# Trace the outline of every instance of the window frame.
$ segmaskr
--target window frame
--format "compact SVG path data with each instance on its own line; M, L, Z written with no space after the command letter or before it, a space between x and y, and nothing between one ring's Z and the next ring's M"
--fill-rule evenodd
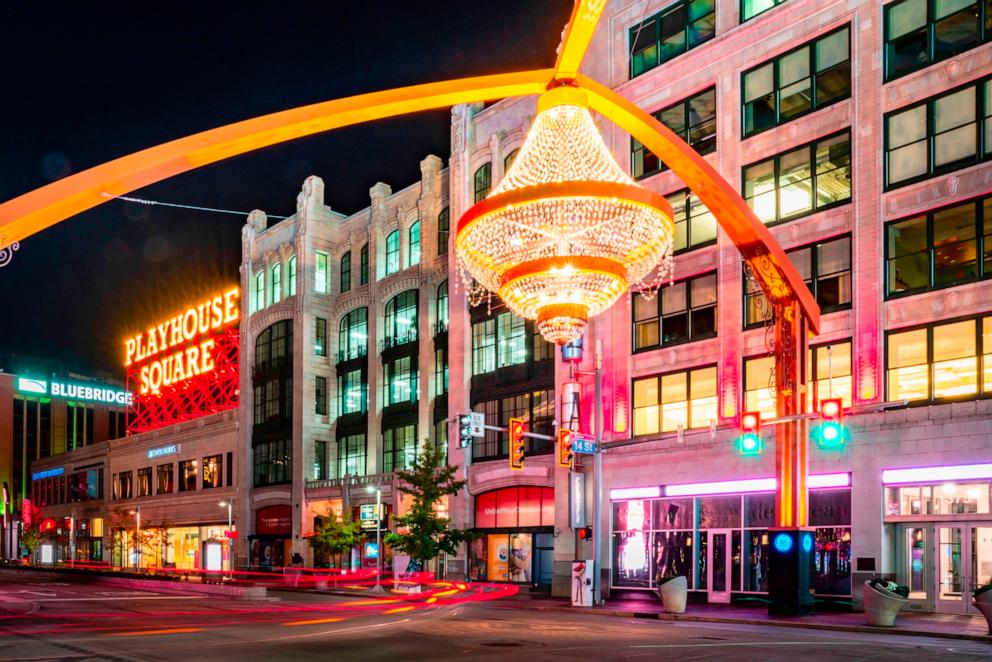
M411 438L414 455L414 461L419 450L417 439L417 424L412 422L404 424L386 427L382 431L382 461L383 473L389 473L397 470L410 469L404 457L405 452L410 446ZM397 434L399 430L403 430L402 447L396 447ZM396 463L397 457L401 457L405 460L399 464ZM389 437L389 447L387 451L387 437ZM408 433L408 428L412 429L412 434ZM388 457L389 461L388 466L386 461Z
M337 376L338 388L338 417L354 414L366 414L368 410L368 378L366 369L363 367L347 370L339 371ZM345 402L349 392L349 378L358 373L359 396L360 400L357 410L352 411L346 406Z
M365 243L360 250L360 286L367 285L369 281L369 247L368 243Z
M400 271L400 231L396 229L387 234L385 241L384 270L384 276L389 276Z
M368 443L366 432L360 432L336 437L337 477L342 478L346 475L367 475ZM348 470L351 462L361 458L361 471L353 474ZM355 441L354 446L351 441Z
M351 251L349 250L342 255L340 262L340 274L339 293L345 293L351 290Z
M315 328L314 351L314 355L320 357L327 357L328 344L327 319L320 317L315 317Z
M853 336L808 346L809 354L808 379L807 383L809 398L810 411L818 413L820 404L824 399L839 398L844 398L836 393L820 394L818 382L830 379L832 375L820 378L818 374L817 350L839 345L850 345L848 369L848 375L839 375L838 377L849 377L851 381L850 406L854 404L855 399L854 384L854 353Z
M406 290L397 294L388 300L383 309L383 347L387 348L416 342L419 337L419 290ZM413 309L413 319L407 330L399 329L399 323L398 319L400 311ZM405 304L412 298L412 305L400 309L401 304Z
M702 427L691 427L692 415L691 411L692 391L692 381L691 376L693 372L712 369L716 371L714 379L715 383L714 396L716 398L717 422L719 422L720 412L720 384L719 380L720 370L718 363L707 363L701 365L663 372L632 377L630 383L630 432L631 438L644 439L654 437L662 437L677 434L677 430L663 430L662 400L662 378L683 374L686 378L686 418L687 426L683 428L684 431L706 429ZM658 431L639 434L635 433L635 384L640 381L645 381L650 379L656 380L658 398L655 406L659 408L658 417Z
M297 293L297 259L296 255L292 255L288 262L288 296L295 296Z
M384 361L383 368L383 404L387 407L393 405L415 403L419 402L419 363L417 357L406 355ZM405 382L409 390L409 395L405 398L400 395L398 385ZM402 362L407 362L406 370L401 373L398 368ZM398 375L405 375L405 377L398 377Z
M963 7L939 19L934 19L935 9L934 0L923 0L926 14L922 28L917 28L902 37L922 31L925 36L926 44L924 49L927 61L894 75L890 72L889 47L891 40L889 34L889 15L894 7L910 0L899 0L882 5L882 44L883 48L882 59L883 83L887 83L922 70L976 48L992 40L992 25L990 21L992 17L992 4L986 0L978 0L974 3L978 13L977 20L978 27L976 43L941 56L936 56L936 44L935 35L937 22L946 20L951 17L971 10L970 6Z
M712 145L702 151L696 150L698 154L702 156L716 152L718 147L716 83L698 91L651 113L652 117L664 124L662 117L668 112L682 105L683 123L684 130L680 133L675 133L689 145L695 149L694 143L690 142L691 138L691 129L704 123L690 124L690 106L691 102L706 94L713 94L713 111L714 132L712 136ZM630 164L631 176L638 182L670 169L659 159L659 168L636 174L635 167L638 152L651 154L657 159L657 157L631 135L630 142ZM674 130L666 124L665 126L674 132Z
M783 4L787 1L785 0L773 0L773 5L750 16L745 17L744 5L747 0L740 0L739 9L739 23L742 24L759 16L761 16Z
M407 267L412 267L419 264L421 260L421 244L420 221L416 220L409 227L407 231L408 242L407 261Z
M637 24L627 29L628 76L631 80L676 59L680 56L712 40L717 36L716 23L716 8L717 2L712 1L712 10L690 21L689 9L693 0L677 0L663 7L652 16L644 19ZM683 47L680 51L663 60L661 58L661 46L664 36L661 29L663 17L679 11L680 8L684 13L683 23L681 28ZM694 25L709 16L713 17L713 32L699 41L690 45L690 26ZM656 26L656 37L652 45L640 50L635 53L635 47L638 36L645 26L653 22ZM635 56L652 47L656 49L655 63L635 72Z
M366 356L368 352L368 307L363 306L352 309L339 320L337 363ZM359 344L357 339L354 348L351 340L353 328L360 328L364 322L365 330L366 328L364 341ZM346 343L341 342L342 337L347 339ZM364 316L360 313L364 312Z
M315 294L329 294L329 257L328 253L321 251L315 251L314 290Z
M253 301L254 305L254 311L259 311L265 308L266 293L265 280L266 282L265 272L265 268L255 273L254 282L254 297Z
M315 378L315 407L314 411L316 415L323 416L328 415L327 401L328 397L327 388L327 378L318 374Z
M446 206L438 213L437 224L437 255L444 255L448 253L448 244L450 236L450 208Z
M282 300L282 264L278 262L271 267L271 302L273 305Z
M643 296L637 291L631 291L631 346L633 354L643 353L718 337L719 331L719 286L718 271L714 269L679 280L658 289L654 298L656 314L653 318L658 325L659 344L637 348L637 330L639 321L636 317L636 305L634 297ZM664 289L685 283L686 293L686 304L685 313L688 318L688 330L689 334L686 339L665 343L663 330L665 313L662 309L662 298ZM717 294L717 301L712 305L692 307L692 282L713 276L714 280L714 290ZM716 308L714 315L714 331L694 337L691 332L693 311L705 309ZM641 324L647 320L640 320Z

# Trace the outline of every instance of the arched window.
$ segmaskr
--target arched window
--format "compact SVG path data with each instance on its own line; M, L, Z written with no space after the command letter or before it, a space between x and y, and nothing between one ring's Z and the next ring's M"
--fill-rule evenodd
M253 420L255 425L268 423L274 419L281 420L291 428L292 422L292 341L293 333L292 320L282 320L263 330L256 338L253 377Z
M437 239L438 243L437 250L437 255L442 255L447 253L450 230L450 210L446 206L440 213L438 217L437 228Z
M368 308L362 307L351 311L341 319L339 326L338 353L338 362L349 360L367 355L368 329Z
M408 257L408 266L413 266L419 264L421 256L420 235L420 223L418 219L411 225L408 231L408 242L409 246Z
M435 333L441 333L447 331L448 327L448 281L444 280L437 288L436 293L436 315L435 313L436 324Z
M297 260L295 255L290 257L288 265L288 296L295 296L297 292Z
M340 266L340 293L349 292L351 285L351 252L349 251L342 256Z
M271 270L271 286L272 290L271 297L271 301L273 304L278 303L281 299L281 295L282 281L281 276L282 272L280 263L276 263Z
M399 253L400 235L398 230L395 230L386 237L385 266L385 275L389 275L399 270Z
M265 271L260 271L255 275L254 300L254 311L262 310L265 306Z
M503 162L504 170L504 175L510 168L520 149L513 149L510 153L506 155Z
M408 290L390 299L385 306L384 319L384 331L385 347L391 347L397 345L417 341L417 290Z
M260 373L276 368L284 367L288 363L292 363L292 320L282 320L263 330L256 338L255 350L255 372Z
M491 163L487 162L475 171L474 176L474 202L477 203L484 199L489 193L491 185Z
M369 248L367 243L362 246L360 253L360 285L367 285L369 278Z

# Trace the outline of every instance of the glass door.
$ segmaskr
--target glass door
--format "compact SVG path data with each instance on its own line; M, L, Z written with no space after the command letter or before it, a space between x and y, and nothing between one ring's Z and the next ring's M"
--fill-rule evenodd
M945 526L938 524L935 528L936 556L936 611L947 613L966 613L970 610L967 600L970 589L967 573L969 566L965 557L970 551L965 544L965 533L967 529L964 525L955 525Z
M970 525L970 572L968 588L969 593L967 603L970 613L975 614L979 613L972 605L974 588L992 582L992 525Z
M903 532L903 552L901 574L900 580L909 587L909 598L912 603L911 608L922 611L932 611L933 607L930 603L933 561L931 552L933 531L932 527L921 524L901 527Z
M716 603L729 603L731 598L731 533L729 529L708 531L707 559L708 601Z

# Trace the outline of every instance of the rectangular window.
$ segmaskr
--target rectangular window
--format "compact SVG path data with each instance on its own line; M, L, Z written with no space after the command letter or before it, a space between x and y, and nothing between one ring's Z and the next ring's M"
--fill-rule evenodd
M745 411L758 411L763 419L771 419L777 415L775 392L774 356L764 356L744 359L745 387Z
M715 88L711 88L682 101L653 113L654 117L684 140L702 156L716 151L716 99ZM666 170L667 166L656 156L635 139L631 137L631 174L637 180Z
M819 403L826 399L841 398L844 407L850 407L853 402L853 391L851 371L851 341L845 341L810 347L808 358L810 385L807 391L807 407L809 411L819 411Z
M773 225L821 211L832 206L849 202L851 198L851 153L850 130L816 141L742 168L743 196L757 216L767 225Z
M816 299L823 314L850 308L852 298L851 239L848 235L819 243L791 249L786 252ZM757 281L745 269L745 327L765 322L770 318L771 309Z
M743 137L747 137L781 124L850 96L851 84L850 57L850 28L846 26L809 42L742 74Z
M345 475L362 476L366 475L367 442L365 434L356 434L337 438L337 451L338 455L337 462L339 479Z
M741 0L740 19L742 23L776 6L785 2L787 0Z
M386 237L385 262L385 275L393 274L399 270L400 260L400 234L398 230L395 230Z
M264 309L265 305L265 271L260 271L255 275L254 298L254 311L258 311Z
M684 429L705 427L717 419L717 370L715 366L636 379L633 385L634 396L633 409L633 434L638 436L676 431L680 427Z
M473 177L474 203L478 203L488 195L491 187L491 163L486 163L479 167L475 172Z
M885 80L889 81L955 55L987 41L992 33L992 2L986 0L903 0L889 4L884 7Z
M446 347L439 347L435 349L434 376L435 383L434 396L441 395L448 392L448 376L449 372L447 358L447 351Z
M226 459L227 463L226 468L227 473L226 478L227 483L226 484L230 487L234 485L233 478L233 451L229 451L226 455Z
M992 203L992 198L986 198L936 210L919 216L887 223L885 227L886 273L886 293L888 297L910 294L965 283L992 276Z
M420 226L420 221L415 221L410 227L408 231L408 255L407 266L413 266L419 264L421 257Z
M273 304L277 303L281 300L282 290L282 264L275 264L271 270L271 301Z
M179 462L179 492L194 491L197 489L197 460L185 460Z
M314 445L314 460L312 470L312 480L324 480L328 478L327 463L327 442L322 440L315 440Z
M485 415L485 424L493 426L506 426L510 418L518 417L524 420L529 431L550 435L554 434L554 389L531 391L494 400L485 401L474 404L472 410ZM471 444L474 460L488 460L508 457L508 433L486 430L484 438ZM530 455L551 453L554 448L553 443L539 439L525 438L525 454Z
M156 466L157 478L157 485L156 494L172 494L174 490L173 484L174 476L174 464L169 463Z
M472 352L473 360L473 375L479 375L494 371L496 367L496 319L488 319L472 324L473 338Z
M695 194L686 189L666 196L673 209L674 233L673 250L677 252L685 251L715 243L717 235L717 223L715 217Z
M288 264L288 288L289 296L295 296L297 292L297 260L295 255L290 257Z
M150 467L138 469L137 474L137 497L151 496L152 492L152 468Z
M318 316L315 320L315 343L314 347L316 356L324 357L327 356L327 320Z
M666 62L715 37L715 0L681 0L668 6L653 16L629 28L630 76L635 77Z
M497 367L505 367L526 362L526 355L527 337L524 319L512 313L502 313L497 318L497 337L498 341L497 350Z
M443 466L447 465L448 452L448 424L446 420L434 421L433 435L432 440L435 449L440 457L439 466Z
M448 253L448 245L450 233L450 211L447 206L439 213L437 224L437 254L442 255Z
M328 254L318 251L315 254L315 277L314 292L320 294L327 294L329 290L328 283L328 278L329 274L328 267Z
M989 133L992 123L992 80L984 80L885 115L885 181L887 190L965 167L987 158L992 151L992 138Z
M385 404L390 405L417 401L417 371L412 357L407 356L396 359L385 364Z
M369 249L368 244L364 244L360 252L360 285L367 285L369 278Z
M937 324L906 331L889 332L886 337L887 400L932 401L969 398L992 390L992 384L989 380L988 361L985 342L990 317ZM984 384L980 384L979 361L982 354Z
M292 483L292 440L280 440L256 444L253 450L254 482L254 487L261 487L269 485Z
M344 293L349 291L351 287L351 252L349 251L342 256L340 264L340 292Z
M223 458L220 454L203 458L202 463L202 481L203 489L218 488L223 486Z
M532 332L532 361L537 362L555 359L555 353L556 345L546 340L535 325Z
M714 272L663 287L650 299L640 292L634 292L633 299L634 350L652 349L716 336L717 277Z
M315 413L318 415L327 415L327 382L325 377L319 376L315 376Z
M393 428L388 428L383 431L383 471L388 473L398 469L408 469L412 467L417 454L416 425L412 424Z
M362 369L357 369L338 375L339 411L339 415L363 412L367 411L367 386Z

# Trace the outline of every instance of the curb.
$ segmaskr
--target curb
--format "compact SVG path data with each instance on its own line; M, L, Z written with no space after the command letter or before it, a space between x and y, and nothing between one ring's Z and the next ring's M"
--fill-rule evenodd
M579 613L606 616L667 621L699 622L756 625L801 629L808 629L862 633L889 634L907 636L919 636L958 640L967 640L992 643L992 635L981 635L936 631L887 628L864 625L849 625L818 623L805 623L777 620L766 620L750 618L737 618L631 611L615 609L584 609L562 606L524 606L522 607L505 607L574 614Z

